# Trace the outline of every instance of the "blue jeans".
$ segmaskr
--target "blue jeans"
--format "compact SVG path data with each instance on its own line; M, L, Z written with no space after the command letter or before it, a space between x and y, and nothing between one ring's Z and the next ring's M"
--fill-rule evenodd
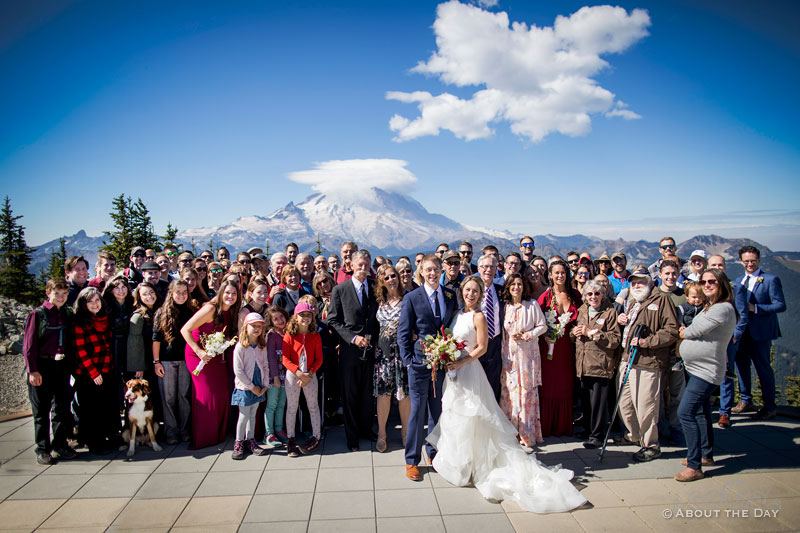
M770 354L772 341L757 340L753 339L748 328L742 336L736 358L736 362L739 373L739 386L741 402L752 403L751 374L750 362L754 365L760 382L763 402L768 411L776 411L775 396L775 379L773 370L770 364Z
M689 374L689 379L678 409L678 416L681 422L687 446L687 459L688 467L697 470L701 470L701 458L713 458L713 446L714 442L711 418L710 397L716 386L700 378Z
M720 386L720 402L719 415L730 415L732 406L734 406L735 400L734 380L726 376ZM731 340L727 347L727 372L735 373L735 364L739 343L735 343Z

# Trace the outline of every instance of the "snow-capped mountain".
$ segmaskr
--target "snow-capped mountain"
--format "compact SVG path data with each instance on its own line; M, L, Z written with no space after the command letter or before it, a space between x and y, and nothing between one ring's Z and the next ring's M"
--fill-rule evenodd
M434 247L438 243L461 239L514 239L513 234L465 226L442 215L428 212L418 201L404 195L373 188L355 198L316 194L298 204L290 203L266 217L258 216L242 217L230 224L208 228L193 228L180 232L177 239L187 244L193 240L202 248L213 237L215 242L222 242L237 250L264 245L267 240L279 246L291 241L298 243L301 249L315 248L317 235L325 249L337 251L341 242L350 240L365 248L382 253L393 253Z

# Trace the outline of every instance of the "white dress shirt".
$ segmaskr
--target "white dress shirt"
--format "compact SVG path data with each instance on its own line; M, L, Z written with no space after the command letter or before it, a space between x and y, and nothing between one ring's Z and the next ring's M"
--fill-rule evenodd
M429 288L431 287L427 284L424 284L424 286L434 317L436 313L435 311L434 296L433 298L434 292L438 291L437 295L438 297L441 316L440 318L443 320L445 311L445 304L443 290L440 284L436 289Z

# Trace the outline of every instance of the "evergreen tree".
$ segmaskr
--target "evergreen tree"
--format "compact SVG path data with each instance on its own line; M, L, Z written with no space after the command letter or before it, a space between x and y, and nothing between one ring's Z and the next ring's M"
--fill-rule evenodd
M786 405L796 407L800 407L800 376L790 376L785 378L787 382L784 390L784 394L786 399Z
M171 245L175 245L175 241L178 231L179 231L177 227L171 225L171 222L168 222L164 235L161 237L163 246Z
M140 246L146 249L153 249L160 248L158 237L155 233L151 219L149 215L149 210L140 198L131 206L131 221L134 246Z
M3 207L0 211L0 295L28 303L33 303L37 300L36 281L34 276L28 272L32 253L34 249L27 246L24 235L24 227L17 222L23 216L14 216L9 199L6 195Z
M114 231L103 233L108 239L103 241L103 245L100 250L112 253L117 257L121 265L126 264L131 251L134 245L132 218L132 199L126 197L122 194L112 200L112 210L110 214L114 227Z

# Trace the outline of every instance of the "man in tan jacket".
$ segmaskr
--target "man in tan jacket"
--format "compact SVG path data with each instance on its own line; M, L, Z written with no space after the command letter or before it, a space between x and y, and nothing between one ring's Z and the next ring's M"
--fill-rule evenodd
M623 366L635 350L635 358L625 387L622 391L619 407L620 415L628 430L627 440L640 445L641 449L632 455L636 461L649 461L661 456L657 427L662 391L662 375L668 366L670 349L678 339L678 328L676 311L668 295L660 290L653 290L653 281L647 268L636 268L629 276L630 284L629 296L624 307L625 312L618 315L618 322L622 328ZM638 338L632 338L633 331L640 323L645 327Z

